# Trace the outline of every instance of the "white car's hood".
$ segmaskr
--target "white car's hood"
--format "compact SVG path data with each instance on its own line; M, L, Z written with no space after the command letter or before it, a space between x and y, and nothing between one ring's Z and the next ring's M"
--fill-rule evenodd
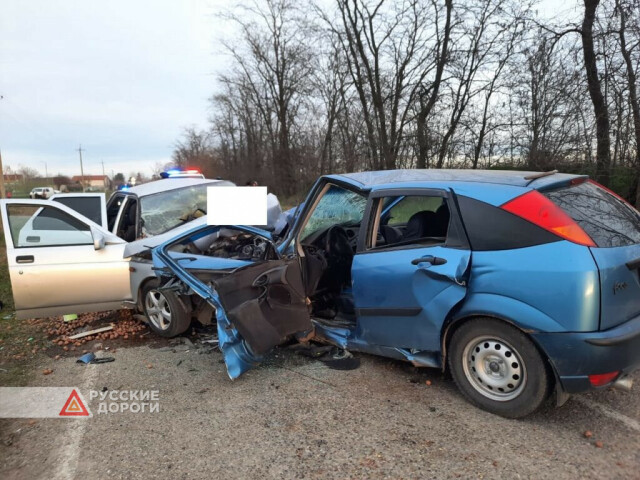
M141 239L128 243L124 251L124 256L129 257L137 254L141 252L155 247L196 227L207 224L205 215L201 217L181 225L162 234L151 237Z

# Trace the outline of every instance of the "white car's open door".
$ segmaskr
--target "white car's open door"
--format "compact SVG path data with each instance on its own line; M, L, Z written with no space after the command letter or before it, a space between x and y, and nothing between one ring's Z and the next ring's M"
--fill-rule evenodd
M52 195L49 199L60 203L72 209L105 229L108 229L105 194L103 193L61 193Z
M74 210L58 202L47 200L0 200L3 228L6 241L7 257L17 318L45 317L62 314L109 310L120 307L122 302L131 298L128 259L124 258L125 242Z

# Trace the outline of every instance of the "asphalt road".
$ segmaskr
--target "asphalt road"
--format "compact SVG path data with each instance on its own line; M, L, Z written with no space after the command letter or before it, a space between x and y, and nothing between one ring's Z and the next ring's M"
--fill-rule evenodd
M40 367L54 369L53 374L36 378L37 386L77 386L86 398L88 390L159 390L159 413L96 413L98 399L89 402L95 417L87 419L0 420L0 479L173 478L541 478L640 478L640 394L606 390L577 397L561 408L547 408L521 421L507 420L476 409L464 401L451 381L435 370L417 369L404 363L364 355L359 369L347 371L332 370L319 362L294 355L291 351L279 351L270 363L232 382L227 378L220 352L201 354L191 351L174 352L145 345L117 350L113 364L79 366L73 358L45 359ZM583 435L587 430L594 434L590 439ZM640 387L640 375L636 374L636 387Z

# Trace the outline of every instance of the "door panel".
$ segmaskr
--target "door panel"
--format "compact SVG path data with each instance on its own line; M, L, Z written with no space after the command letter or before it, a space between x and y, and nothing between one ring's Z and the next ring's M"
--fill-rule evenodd
M424 247L379 251L355 255L352 270L354 300L356 308L357 322L356 336L369 343L384 346L432 351L438 351L440 347L440 335L441 327L449 311L464 298L466 291L465 275L470 261L470 251L450 248L443 246Z
M265 258L271 258L275 253L270 233L254 227L240 226L219 227L206 225L195 228L179 237L170 240L153 249L152 254L156 274L165 279L165 286L177 280L190 287L191 291L205 300L215 309L219 343L230 378L234 379L261 362L260 355L281 342L288 335L312 328L303 291L300 270L297 261L272 259L246 265L246 260L189 254L185 252L184 247L200 244L199 249L212 251L211 241L228 241L236 230L262 239L272 246L265 251ZM225 232L232 233L230 238Z
M56 194L50 197L50 200L60 203L72 209L95 223L105 229L107 229L107 220L105 194L101 193L67 193L63 194Z
M128 260L123 257L125 244L72 210L58 203L49 201L4 200L0 203L7 249L7 258L17 317L22 318L105 310L118 307L122 301L131 298ZM109 241L103 248L96 251L93 240L94 233L102 235Z
M230 274L215 281L215 287L230 321L255 354L262 355L283 341L287 336L312 329L298 259L268 261L241 268Z

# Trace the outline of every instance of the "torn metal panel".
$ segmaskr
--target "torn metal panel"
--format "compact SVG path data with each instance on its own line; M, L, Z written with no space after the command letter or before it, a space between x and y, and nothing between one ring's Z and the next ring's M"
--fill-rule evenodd
M216 280L215 287L229 319L254 353L262 355L281 343L290 335L309 330L311 326L310 318L299 265L297 259L280 259L248 265Z
M260 363L263 354L292 334L311 329L311 324L299 266L297 259L263 261L254 263L243 262L233 259L180 254L168 250L170 246L180 242L189 243L196 237L217 231L220 227L211 227L201 232L193 232L192 236L161 245L152 251L153 261L160 275L172 274L190 289L188 293L194 293L202 298L215 309L220 348L223 354L229 377L233 379ZM198 262L207 264L207 269L226 270L225 274L206 285L189 271ZM261 236L268 241L268 232L248 227L238 227L239 230Z
M254 354L246 343L240 336L238 332L231 324L224 309L220 303L218 294L212 289L211 296L211 300L216 308L216 316L219 344L220 349L222 352L228 375L230 379L235 379L248 370L255 367L261 363L262 357Z
M372 344L360 338L355 330L349 328L336 326L329 326L321 320L313 320L316 340L327 342L337 346L346 350L355 351L388 357L411 362L414 366L423 367L440 368L442 361L440 355L435 352L412 350L394 347Z

